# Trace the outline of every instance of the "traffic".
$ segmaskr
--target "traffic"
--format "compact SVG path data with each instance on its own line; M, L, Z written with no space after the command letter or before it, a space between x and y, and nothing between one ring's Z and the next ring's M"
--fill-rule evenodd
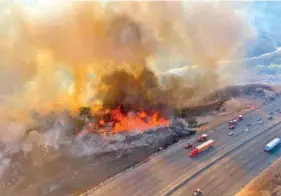
M192 147L195 146L191 143L188 143L184 145L184 148L188 150L188 149L192 149L188 156L191 158L196 157L199 153L204 151L214 146L215 142L214 140L210 139L209 138L207 134L201 134L197 140L198 143L202 143L194 148ZM277 147L278 147L281 142L281 139L279 138L275 138L266 145L264 149L267 152L269 152ZM232 130L236 128L238 125L240 121L244 120L244 116L241 114L235 118L229 121L228 124L228 129ZM273 120L274 118L274 112L272 111L267 114L269 114L267 118L269 120ZM252 124L248 124L245 126L247 126L244 130L244 132L248 132L251 125ZM263 119L261 117L257 119L258 124L262 124L263 123ZM228 133L228 136L232 136L234 135L234 131L232 131ZM275 112L281 113L281 111L278 107L276 110L275 108Z
M97 189L93 189L93 195L97 196L110 195L116 195L116 190L120 191L120 195L134 195L138 196L145 195L188 195L199 196L208 195L212 196L225 195L235 195L236 192L245 185L255 176L259 175L261 171L268 167L275 160L281 155L281 150L277 149L278 145L274 146L272 150L264 152L266 145L276 138L281 138L281 113L275 109L281 106L279 101L257 109L250 114L244 115L238 120L239 113L232 120L236 120L235 129L231 130L228 129L228 121L216 127L212 130L205 131L198 134L194 137L181 141L176 145L159 154L157 153L154 158L140 165L135 170L130 170L119 176ZM273 110L273 120L267 120ZM228 136L229 132L233 132L233 136ZM145 187L145 189L139 189L140 186ZM160 181L158 176L163 176ZM130 182L130 187L127 186L129 180ZM112 190L109 195L107 190ZM257 122L263 122L262 126Z
M189 157L192 158L196 157L198 154L214 146L215 142L214 140L210 139L209 139L207 134L202 134L197 140L197 142L202 143L196 147L189 153ZM264 150L266 152L271 152L275 149L280 146L281 142L281 139L277 137L278 138L275 138L265 145ZM235 119L229 121L228 124L228 129L232 129L231 130L235 129L239 122L243 120L244 119L243 115L239 114ZM193 196L199 196L203 195L203 192L199 189L197 189L193 192ZM273 114L274 116L274 112L269 112L268 120L272 120L274 119ZM185 145L185 149L190 149L194 146L190 143L189 143ZM248 124L245 126L247 126L244 130L244 132L248 132L251 125L252 124ZM258 118L257 120L258 124L262 124L263 122L262 118ZM232 131L228 133L228 136L230 136L234 135L234 132ZM277 109L275 109L275 111L281 113L281 110Z

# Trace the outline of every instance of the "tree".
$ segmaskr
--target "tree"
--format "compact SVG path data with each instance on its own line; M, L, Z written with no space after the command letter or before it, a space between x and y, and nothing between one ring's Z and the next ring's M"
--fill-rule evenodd
M89 118L93 117L92 116L91 112L91 108L89 107L80 107L79 110L79 116L85 116Z
M189 117L187 120L189 127L196 127L198 124L198 122L196 118L194 117Z

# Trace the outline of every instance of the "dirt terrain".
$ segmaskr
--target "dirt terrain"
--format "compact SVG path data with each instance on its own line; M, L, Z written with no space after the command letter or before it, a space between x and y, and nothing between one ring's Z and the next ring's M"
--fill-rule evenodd
M281 194L281 160L277 160L275 163L264 171L247 185L238 193L237 192L236 196L280 196Z
M204 115L200 116L197 118L200 124L201 123L206 125L201 126L198 130L207 130L217 126L223 122L236 117L238 113L239 114L244 114L250 111L260 107L264 104L261 100L253 100L242 98L233 98L225 102L223 106L223 110L218 112L214 112L211 114Z

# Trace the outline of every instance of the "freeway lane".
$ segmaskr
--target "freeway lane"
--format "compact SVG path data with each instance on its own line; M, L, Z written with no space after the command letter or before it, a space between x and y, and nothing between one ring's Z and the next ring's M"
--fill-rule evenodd
M241 139L245 138L245 136L261 132L266 128L280 121L281 119L281 115L276 113L276 119L268 122L264 121L266 123L258 126L256 119L261 116L266 117L268 113L280 105L281 100L280 98L272 103L245 116L245 120L240 123L237 128L234 136L230 137L227 135L229 131L227 128L227 122L216 128L217 131L208 132L211 137L216 140L216 144L215 149L203 153L195 159L189 159L187 151L183 149L183 144L188 140L182 141L163 152L153 157L147 162L133 169L127 171L110 180L98 189L94 191L91 195L95 196L102 195L138 195L142 196L147 195L160 195L176 185L180 179L179 178L201 167L205 166L207 162L210 158L218 156L227 148L231 147L232 144L239 143ZM243 131L248 123L252 123L253 125L247 133Z
M276 137L281 137L281 123L279 125L267 131L242 147L229 156L226 157L218 163L205 172L204 172L173 194L173 196L188 195L192 195L192 193L197 187L203 190L205 196L216 196L220 195L233 196L241 187L249 182L251 178L259 174L261 170L267 167L269 163L277 159L281 156L281 149L279 149L272 154L263 151L264 146L271 140Z

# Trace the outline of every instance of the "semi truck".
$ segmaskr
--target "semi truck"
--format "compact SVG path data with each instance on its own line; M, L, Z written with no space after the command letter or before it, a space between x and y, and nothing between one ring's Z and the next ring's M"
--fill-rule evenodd
M270 151L281 143L281 142L280 138L276 138L272 140L267 144L266 145L264 149L267 153L268 152Z
M194 149L190 152L189 157L193 158L193 157L197 156L197 154L203 151L208 149L210 147L214 145L215 141L210 139L210 140L207 141L199 145Z

